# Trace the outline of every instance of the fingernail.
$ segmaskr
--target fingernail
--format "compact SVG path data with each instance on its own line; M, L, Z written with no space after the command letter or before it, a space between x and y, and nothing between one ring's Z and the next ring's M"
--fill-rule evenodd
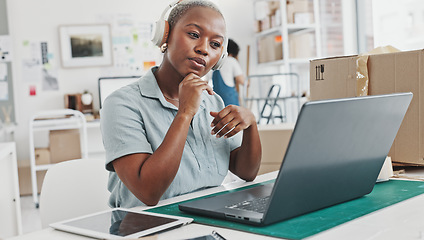
M213 135L216 133L214 132L216 131L212 130L211 133Z

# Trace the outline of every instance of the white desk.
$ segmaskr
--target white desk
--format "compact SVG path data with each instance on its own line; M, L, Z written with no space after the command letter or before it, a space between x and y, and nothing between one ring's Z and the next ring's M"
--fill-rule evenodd
M322 239L328 240L335 239L356 239L384 240L393 239L423 239L424 235L424 193L422 195L412 198L353 220L308 238L313 240ZM163 240L180 240L186 238L191 238L207 234L214 230L230 240L234 239L253 240L262 239L266 240L279 238L267 237L234 230L197 224L190 224L180 228L165 232L148 239ZM269 180L276 177L276 171L272 173L261 175L252 183L234 182L221 186L165 200L159 203L160 206L217 192L231 189ZM43 230L19 236L11 239L17 240L34 239L90 239L84 237L54 230L49 228ZM146 207L137 207L136 210L146 209Z

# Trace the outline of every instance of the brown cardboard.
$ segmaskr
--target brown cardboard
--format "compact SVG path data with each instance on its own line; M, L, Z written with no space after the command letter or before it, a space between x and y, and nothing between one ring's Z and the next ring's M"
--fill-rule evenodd
M315 37L313 33L303 33L301 34L291 34L287 37L289 37L289 44L290 52L289 50L290 58L307 58L309 59L316 55L315 50L314 41L314 37Z
M276 11L278 11L280 8L280 2L278 1L269 1L268 4L269 11L270 15L274 15Z
M263 37L258 39L258 63L263 63L281 60L283 59L283 52L282 47L281 36L271 35L267 35Z
M386 94L398 92L412 92L414 96L391 149L389 153L393 162L406 163L412 165L424 165L424 109L419 107L424 105L424 50L417 50L404 52L370 55L367 63L368 69L369 86L368 93L370 95ZM310 84L311 100L350 97L356 97L356 64L357 56L342 57L312 60L310 63Z
M262 158L260 170L259 169L260 174L273 171L279 170L282 161L292 133L294 128L294 124L290 123L282 123L284 124L268 125L259 125L258 129L262 147Z
M31 173L30 166L19 166L18 168L19 188L21 197L22 196L30 195L32 194ZM37 178L37 183L38 193L40 193L45 174L46 174L47 170L42 170L44 171L38 171L36 172Z
M307 0L291 0L287 1L287 22L290 23L295 23L295 17L294 17L296 13L300 13L309 12L309 1Z
M51 163L50 158L50 150L47 148L36 148L35 151L35 164L38 165L42 165L49 164Z
M281 165L281 161L280 163L261 163L258 173L258 175L260 175L271 172L279 170Z
M52 130L49 135L51 163L56 163L68 160L81 158L81 152L80 137L79 130L75 129L69 130Z

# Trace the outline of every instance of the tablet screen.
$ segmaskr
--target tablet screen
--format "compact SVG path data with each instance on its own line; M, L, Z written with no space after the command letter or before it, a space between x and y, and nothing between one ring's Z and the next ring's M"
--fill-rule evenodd
M174 222L179 220L175 219L158 216L150 215L122 210L121 209L102 213L88 217L63 223L63 225L79 228L102 233L125 237L126 236L146 230L169 223Z

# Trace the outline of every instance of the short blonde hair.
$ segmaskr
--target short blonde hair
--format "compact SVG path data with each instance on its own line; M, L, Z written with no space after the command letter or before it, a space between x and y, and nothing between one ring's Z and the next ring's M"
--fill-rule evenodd
M203 7L208 8L214 10L220 14L224 20L225 23L225 20L223 14L215 4L207 0L183 0L174 7L171 11L168 17L169 29L170 32L175 25L181 18L181 17L185 15L188 10L195 7Z

